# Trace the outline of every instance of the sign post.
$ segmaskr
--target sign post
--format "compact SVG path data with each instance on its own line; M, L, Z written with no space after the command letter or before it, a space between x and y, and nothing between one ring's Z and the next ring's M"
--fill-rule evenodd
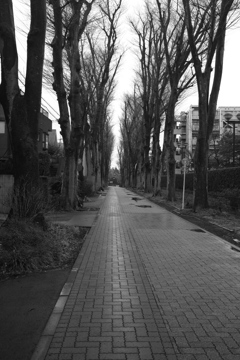
M186 170L187 160L185 157L183 160L182 158L183 165L184 163L183 169L184 173L183 171L183 187L182 202L182 211L184 208L185 192L185 186L186 174Z

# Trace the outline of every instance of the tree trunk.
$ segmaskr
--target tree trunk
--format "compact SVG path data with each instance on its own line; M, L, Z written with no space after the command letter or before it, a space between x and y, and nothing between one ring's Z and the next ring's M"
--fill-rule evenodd
M0 91L0 98L4 109L5 117L9 132L11 148L13 158L14 178L14 191L19 193L23 187L26 197L30 196L33 192L37 190L39 177L38 168L38 119L41 103L42 77L44 54L46 23L46 4L45 0L31 0L31 19L30 30L28 36L27 59L27 69L25 89L25 95L21 95L18 85L18 56L16 47L14 22L12 4L12 0L3 0L1 3L0 20L0 37L2 61L2 81ZM20 199L15 198L16 212ZM27 202L27 197L23 200Z
M199 135L197 142L195 153L194 162L195 171L194 172L194 182L193 186L194 190L194 204L193 208L195 212L198 207L204 208L208 208L208 174L207 170L208 162L208 147L209 145L207 140Z
M169 201L175 201L175 167L176 163L175 156L174 133L175 121L175 113L174 115L176 100L176 94L171 93L166 114L166 120L164 137L165 157L166 164L167 170L167 197Z
M150 191L151 187L150 177L151 175L151 168L149 159L150 141L150 134L146 134L145 137L144 156L144 192L146 192Z
M27 68L25 90L25 95L24 95L26 107L28 125L30 132L28 136L28 141L30 149L31 155L29 154L32 164L29 164L29 170L27 170L32 182L36 186L38 183L39 170L38 153L38 137L39 123L38 119L41 107L42 82L45 44L46 28L46 0L31 0L31 23L27 43Z
M99 158L98 149L98 142L96 141L94 141L92 147L92 164L93 170L92 177L93 187L93 191L96 192L100 186L99 179L99 161L98 156Z
M153 138L153 142L152 169L152 176L154 180L153 189L153 195L156 196L160 189L159 184L159 180L160 164L161 166L160 159L161 151L159 143L160 130L161 126L161 122L159 118L155 118L154 131Z
M2 76L0 90L0 101L2 105L4 110L5 118L8 129L10 144L12 149L12 115L15 99L15 98L20 96L20 91L18 83L18 57L16 45L14 20L13 13L12 0L5 0L1 2L0 19L0 48L2 72Z
M31 189L31 187L37 189L38 185L39 176L38 171L38 158L37 141L31 137L31 130L28 121L27 109L25 97L19 94L15 97L11 114L12 133L12 151L13 161L14 181L15 187L19 188L27 183Z
M71 210L72 208L76 208L77 204L77 195L78 175L76 157L74 153L70 150L66 151L65 152L65 164L63 178L63 184L61 196L62 203L61 204L63 208L67 210Z
M62 12L60 0L51 0L54 14L54 26L55 32L53 42L52 40L53 56L54 78L53 88L57 93L60 115L59 123L61 127L61 133L63 139L65 154L65 163L63 187L62 197L63 197L62 205L66 208L70 207L75 208L76 206L77 193L78 189L77 182L78 162L80 153L83 154L84 125L86 120L85 100L81 93L80 78L79 34L80 32L80 14L82 3L71 3L73 13L71 21L69 25L66 47L70 69L70 89L68 98L71 117L71 125L67 101L65 85L64 82L62 45L64 42L62 24ZM89 7L84 16L90 11L91 5Z
M225 39L229 11L233 10L231 16L234 16L234 9L231 8L235 0L223 0L219 2L215 1L210 4L200 5L204 15L200 20L199 25L196 22L196 20L192 14L190 4L188 0L182 0L186 16L186 23L188 34L188 38L190 46L198 85L199 107L199 131L194 159L195 166L194 183L194 207L195 212L198 207L208 208L208 182L207 175L208 163L209 139L211 135L213 127L222 75ZM196 43L195 34L207 31L207 35L202 43L203 47ZM212 62L215 57L214 73L212 77L212 85L210 93L210 83L212 67ZM204 65L202 61L204 49L208 49L204 56ZM207 19L208 24L204 23L203 19ZM210 28L204 28L207 24ZM196 31L196 24L199 30Z
M208 206L208 157L209 143L207 135L208 119L208 87L206 83L208 80L204 74L199 82L199 128L197 140L196 148L194 156L194 180L193 187L194 191L193 210L196 211L198 207L205 208L209 207Z

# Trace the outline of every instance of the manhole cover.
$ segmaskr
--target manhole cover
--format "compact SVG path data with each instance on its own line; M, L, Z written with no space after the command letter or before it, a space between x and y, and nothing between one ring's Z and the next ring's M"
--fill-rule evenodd
M151 208L153 206L147 205L136 205L137 207L146 208Z
M201 229L190 229L190 231L192 231L201 233L205 233L205 231Z

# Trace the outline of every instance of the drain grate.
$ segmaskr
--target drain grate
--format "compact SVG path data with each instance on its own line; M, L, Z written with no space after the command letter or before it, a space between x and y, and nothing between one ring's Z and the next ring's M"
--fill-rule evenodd
M192 231L201 233L205 233L205 231L201 229L190 229L190 231Z
M149 205L136 205L137 207L146 208L150 208L153 206Z
M231 250L238 252L240 252L240 248L238 248L235 246L231 246Z

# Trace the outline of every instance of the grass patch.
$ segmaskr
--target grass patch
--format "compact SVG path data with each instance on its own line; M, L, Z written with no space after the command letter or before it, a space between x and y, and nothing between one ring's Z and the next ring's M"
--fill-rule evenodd
M50 269L69 267L73 264L83 244L85 236L88 230L86 228L72 227L56 224L48 223L47 230L29 220L10 220L5 225L0 228L0 277L4 278L10 276L22 274L37 271L42 271Z

